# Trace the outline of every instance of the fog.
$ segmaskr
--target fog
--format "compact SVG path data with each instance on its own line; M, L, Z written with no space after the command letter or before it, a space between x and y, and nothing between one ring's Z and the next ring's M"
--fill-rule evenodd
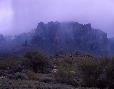
M113 26L114 20L114 1L112 0L0 0L0 33L7 35L13 35L18 34L24 32L28 32L36 27L37 23L41 21L45 22L52 21L76 21L82 23L91 23L94 28L98 28L104 31L105 32L107 32L109 37L113 37L114 35L114 24Z

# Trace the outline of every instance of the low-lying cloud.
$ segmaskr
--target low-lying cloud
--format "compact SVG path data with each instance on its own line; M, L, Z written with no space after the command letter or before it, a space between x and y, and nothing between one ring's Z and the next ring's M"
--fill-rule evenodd
M15 34L29 31L34 28L37 24L38 22L42 21L46 22L51 21L77 21L81 23L92 23L92 25L94 28L98 28L108 33L108 36L111 37L114 35L114 24L113 26L114 20L114 1L112 0L0 0L0 33L7 34Z

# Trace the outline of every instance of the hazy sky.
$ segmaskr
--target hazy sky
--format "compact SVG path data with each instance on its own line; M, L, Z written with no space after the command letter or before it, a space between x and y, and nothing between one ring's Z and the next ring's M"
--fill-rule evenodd
M15 34L24 32L29 31L34 28L35 28L38 22L42 21L46 22L51 21L76 21L82 23L91 23L94 28L98 28L108 33L108 36L114 36L114 0L0 0L0 33L7 34Z

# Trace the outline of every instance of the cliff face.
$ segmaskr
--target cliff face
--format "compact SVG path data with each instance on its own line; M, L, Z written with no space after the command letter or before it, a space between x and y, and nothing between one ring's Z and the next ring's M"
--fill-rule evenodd
M91 54L96 56L103 56L108 54L108 41L107 34L99 30L91 28L91 24L80 24L76 22L61 23L57 22L50 22L46 24L45 25L42 21L41 23L39 23L33 34L32 41L32 45L36 45L42 50L48 53L52 53L51 54L59 52L74 52L79 51Z

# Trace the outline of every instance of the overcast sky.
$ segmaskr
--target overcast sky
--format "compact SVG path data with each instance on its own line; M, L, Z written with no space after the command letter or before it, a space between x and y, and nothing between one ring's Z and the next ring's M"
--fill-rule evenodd
M98 28L108 33L109 38L110 37L114 36L114 0L0 0L0 33L7 34L16 34L24 32L27 32L36 27L37 23L41 21L47 22L50 21L76 21L82 23L91 23L94 28Z

